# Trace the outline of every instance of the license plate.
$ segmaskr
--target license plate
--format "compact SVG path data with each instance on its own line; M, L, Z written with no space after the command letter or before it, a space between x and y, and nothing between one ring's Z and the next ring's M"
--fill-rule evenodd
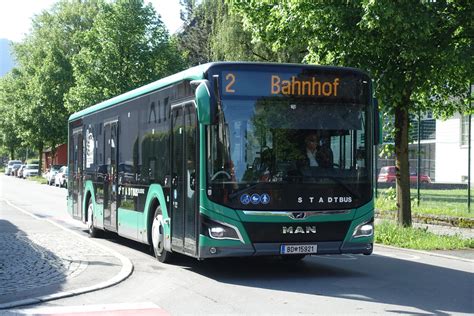
M309 245L281 245L280 250L280 254L313 254L317 253L317 246L316 244L313 244Z

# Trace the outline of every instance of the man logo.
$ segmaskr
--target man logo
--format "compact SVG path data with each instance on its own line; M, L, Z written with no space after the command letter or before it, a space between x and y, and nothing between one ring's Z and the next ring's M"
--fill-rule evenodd
M304 212L295 212L291 213L290 217L294 219L302 219L306 218L306 213Z
M291 226L285 227L287 226L283 226L282 229L282 234L316 234L316 226L307 226L304 228L301 226L297 226L295 227Z

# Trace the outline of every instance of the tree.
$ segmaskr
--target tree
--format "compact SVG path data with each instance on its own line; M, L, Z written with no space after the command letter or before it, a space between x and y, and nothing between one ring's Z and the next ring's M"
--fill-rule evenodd
M189 66L194 66L212 61L211 40L212 29L217 18L218 10L222 3L222 0L213 1L209 0L205 0L199 4L194 0L181 0L180 2L183 8L181 11L181 18L183 22L183 27L181 32L176 36L178 48L181 51Z
M71 61L83 43L81 39L81 34L91 27L98 8L97 4L99 1L78 2L60 1L49 11L45 11L33 19L32 31L23 42L14 45L14 52L18 65L15 78L18 89L15 93L13 105L15 114L15 131L24 144L38 150L41 174L41 162L43 149L48 145L54 150L57 144L64 143L67 137L67 118L70 114L64 105L64 96L74 84Z
M16 132L15 125L15 113L14 109L15 99L15 92L20 88L16 85L20 83L15 77L15 73L11 72L0 79L0 114L0 129L2 136L0 139L0 146L7 150L10 159L15 159L15 153L17 148L21 146L21 140Z
M18 65L7 79L0 81L0 109L8 109L9 119L0 119L0 131L3 132L2 146L10 146L12 155L16 140L39 151L40 160L44 146L54 149L57 144L64 143L67 137L67 118L73 112L178 71L184 67L184 63L176 47L176 43L170 40L166 29L151 5L144 6L143 1L134 1L120 0L111 2L102 0L78 1L61 0L51 10L43 12L34 18L32 31L21 43L14 45L14 52Z
M244 28L242 15L236 14L230 14L228 6L222 0L221 4L215 7L217 11L216 20L212 22L212 32L210 35L210 44L212 60L234 61L250 61L273 62L300 62L307 51L292 47L284 50L273 51L267 43L252 38L252 33Z
M246 29L251 31L254 39L267 43L275 51L297 47L308 47L308 53L304 60L309 63L342 65L361 68L370 73L376 83L376 93L384 110L395 116L395 152L396 156L398 221L403 226L411 226L411 209L409 184L408 140L409 112L429 109L438 115L449 116L455 111L466 111L468 85L473 73L472 52L472 2L467 0L451 1L375 1L371 0L330 2L307 0L287 0L278 2L228 1L234 11L243 16Z
M252 38L252 33L244 28L243 23L243 18L238 13L230 14L229 7L224 0L206 0L197 4L195 0L184 0L180 2L184 8L181 13L181 17L184 23L183 29L177 36L178 46L187 60L189 65L192 66L213 61L253 61L276 62L300 62L307 52L305 49L295 48L291 48L287 50L273 51L267 43Z
M74 77L76 85L70 89L65 98L68 110L73 112L133 89L178 71L184 67L184 63L174 44L170 42L168 32L163 23L150 4L144 6L143 1L134 1L120 0L113 3L101 4L101 9L96 18L93 26L85 35L85 44L79 52L73 58Z

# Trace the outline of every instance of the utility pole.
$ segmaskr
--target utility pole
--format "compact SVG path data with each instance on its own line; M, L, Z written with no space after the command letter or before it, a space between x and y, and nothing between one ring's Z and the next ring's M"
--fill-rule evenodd
M470 112L469 110L469 112L468 119L468 189L468 211L470 214L471 206L471 120L472 116ZM469 87L469 109L470 111L471 107L471 100L470 100L472 96L472 84L470 84Z
M419 108L418 113L418 144L417 163L417 204L419 207L420 203L420 191L421 177L420 173L421 165L421 111Z

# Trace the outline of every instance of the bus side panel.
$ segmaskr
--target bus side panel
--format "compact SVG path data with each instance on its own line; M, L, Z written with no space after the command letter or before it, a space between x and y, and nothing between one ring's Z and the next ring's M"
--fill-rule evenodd
M138 219L144 213L140 213L134 210L130 210L125 208L121 208L119 207L117 211L118 223L117 231L118 235L135 240L141 242L139 234Z

